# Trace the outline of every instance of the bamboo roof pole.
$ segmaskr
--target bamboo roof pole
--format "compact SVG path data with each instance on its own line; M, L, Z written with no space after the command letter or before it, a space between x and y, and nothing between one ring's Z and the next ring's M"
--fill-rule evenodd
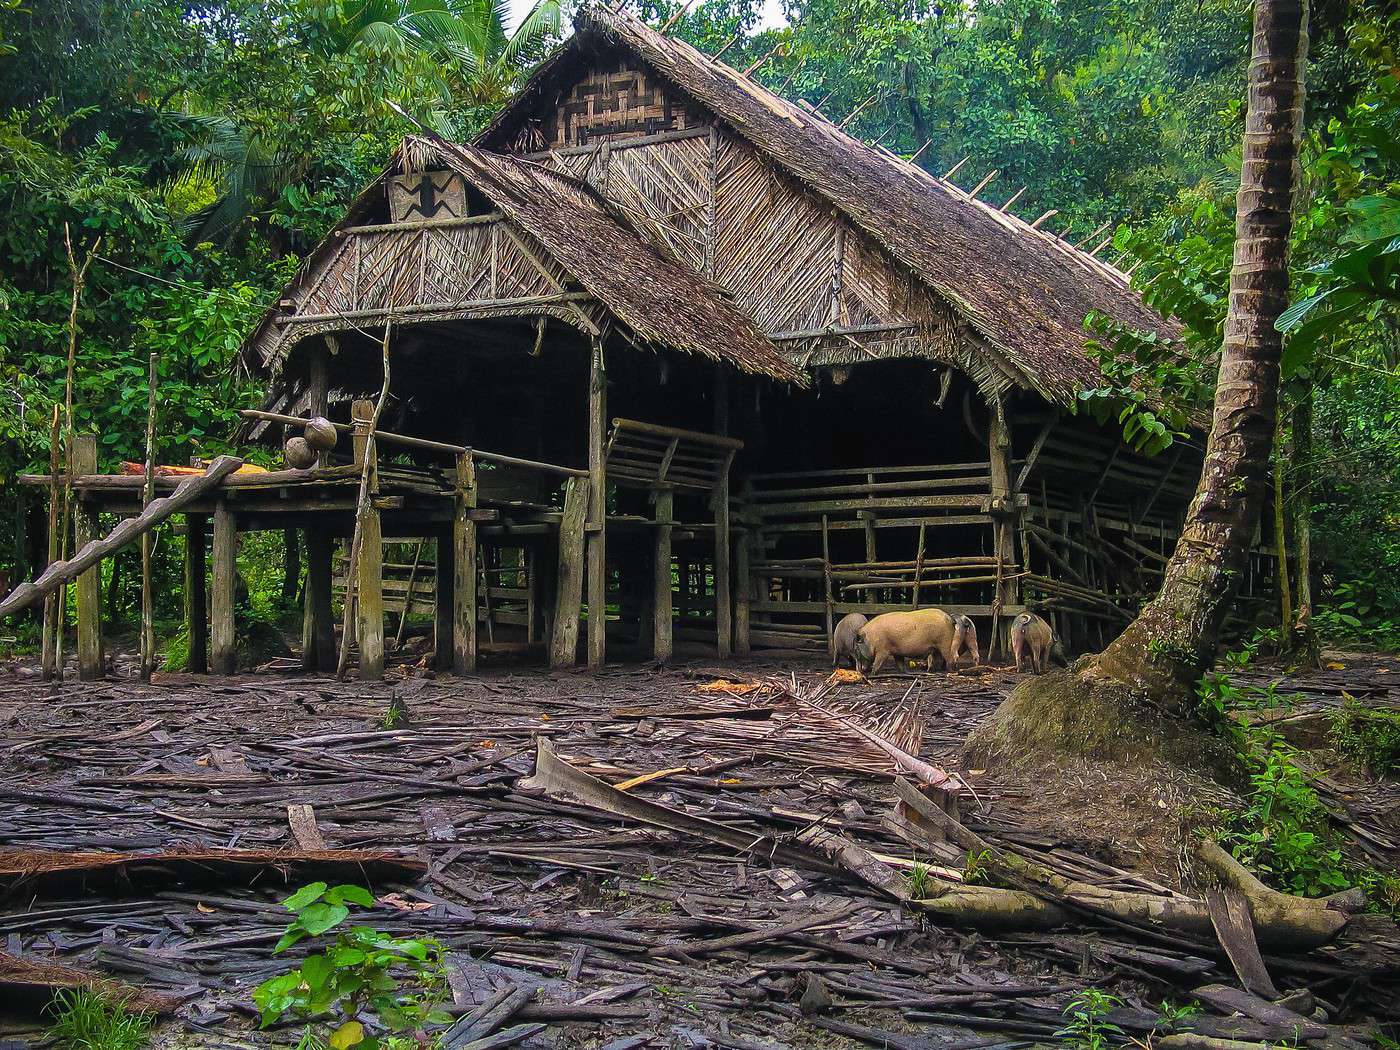
M933 138L928 138L909 159L908 163L913 164L917 162L919 158L929 147L933 142Z
M969 199L975 199L982 189L983 189L996 177L1000 174L999 169L994 169L986 175L972 190L968 191L968 195Z
M742 34L736 33L711 57L714 60L719 60L724 53L735 43L740 39Z
M1037 229L1046 221L1059 213L1058 209L1053 208L1044 212L1029 225L1033 229Z
M882 94L878 91L871 95L854 109L838 126L838 130L843 130L851 123L872 103Z
M780 50L783 45L781 42L772 48L760 58L753 62L741 72L742 76L748 77Z
M1091 240L1110 227L1111 220L1103 223L1086 236L1081 240L1072 246L1076 248L1081 248Z
M942 177L944 181L951 180L956 173L969 161L970 155L963 158L955 164Z
M685 15L695 2L695 0L686 0L670 17L663 25L658 32L662 35L666 35L679 20Z
M1006 212L1026 191L1028 186L1022 186L1000 207L999 211Z

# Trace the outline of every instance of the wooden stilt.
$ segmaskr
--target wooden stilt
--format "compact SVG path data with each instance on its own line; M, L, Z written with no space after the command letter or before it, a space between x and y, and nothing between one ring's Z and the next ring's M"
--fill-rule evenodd
M526 580L526 644L532 646L537 644L541 637L541 625L543 602L541 560L538 546L531 545L523 550L522 557Z
M1019 583L1009 571L1015 562L1015 521L1017 514L1010 470L1011 452L1011 435L1005 421L1002 406L997 400L990 404L988 433L991 509L993 524L993 550L997 560L990 651L997 658L1005 654L1008 636L1001 612L1006 606L1017 602Z
M454 604L453 625L453 670L460 675L476 670L478 644L476 611L478 574L477 555L477 524L469 515L478 502L475 463L470 453L458 454L453 523Z
M734 646L735 654L743 658L751 655L751 602L752 598L751 559L752 534L747 527L739 534L735 548L735 567Z
M589 483L589 518L587 534L587 663L590 669L600 668L605 661L606 645L606 610L607 588L606 535L607 510L604 453L607 405L606 376L602 343L595 339L592 345L590 363L588 435Z
M303 666L307 669L333 673L336 669L336 656L332 602L333 540L323 527L308 527L305 538L307 563L305 587L303 646Z
M367 479L368 504L360 524L360 547L356 562L355 585L356 623L359 654L359 677L363 680L382 680L384 667L383 542L381 516L375 503L379 493L376 449L369 437L374 415L374 402L358 399L352 406L353 446L357 464L361 465Z
M191 673L208 674L208 626L206 545L208 530L208 516L190 514L185 517L185 538L184 585L188 648L186 670Z
M668 662L673 654L673 603L672 596L671 551L674 493L669 487L661 487L654 490L655 508L655 523L653 558L654 580L652 608L653 622L653 656L659 662Z
M100 578L101 561L77 576L76 591L79 678L86 681L100 679L103 673ZM95 434L73 436L71 465L74 478L97 473L97 444ZM81 550L85 544L99 536L98 515L75 498L74 505L74 550Z
M434 635L434 666L439 670L450 670L453 665L454 598L455 578L454 538L451 530L445 530L436 536Z
M564 508L559 530L559 551L555 609L550 639L550 667L564 667L576 665L580 609L583 586L585 520L590 499L589 479L571 476L565 483Z
M713 569L717 654L720 659L728 659L733 653L733 610L731 592L730 501L729 464L727 461L713 495L715 530L715 547ZM719 365L716 372L714 406L714 424L716 434L727 436L729 428L729 393L728 376L724 365Z
M235 596L237 575L236 557L237 539L235 518L224 499L216 504L213 522L213 566L211 608L211 670L217 675L232 675L236 670Z

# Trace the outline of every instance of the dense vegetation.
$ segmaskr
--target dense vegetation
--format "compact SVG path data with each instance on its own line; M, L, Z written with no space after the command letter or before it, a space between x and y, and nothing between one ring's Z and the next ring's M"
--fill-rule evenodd
M95 250L79 310L76 425L100 433L105 466L141 456L148 354L160 354L160 458L173 463L225 448L236 408L254 397L235 355L245 331L353 193L376 171L407 124L390 103L450 135L468 136L501 105L565 26L565 11L546 1L511 35L501 6L480 0L50 0L42 4L0 0L0 192L8 219L0 236L0 494L0 572L21 577L39 560L43 526L39 504L12 484L15 473L46 463L53 410L62 403L71 279L63 232L69 227L78 261ZM1084 410L1118 418L1142 445L1162 449L1210 396L1230 261L1249 13L1244 0L944 0L793 0L789 28L759 31L753 0L709 0L678 19L673 31L740 68L788 96L805 98L861 137L919 157L929 169L970 186L997 170L982 196L1004 202L1028 219L1057 208L1047 225L1093 247L1116 230L1102 254L1120 263L1155 304L1188 324L1188 354L1098 325L1109 385L1085 395ZM1400 30L1387 5L1326 0L1313 12L1304 210L1297 221L1279 518L1290 551L1311 525L1316 593L1313 623L1332 636L1400 643L1400 389L1396 302L1400 302ZM281 598L277 541L269 537L248 600L270 615ZM130 569L110 585L112 613L132 610ZM658 23L676 10L669 0L642 0L640 13ZM157 547L173 579L177 540ZM1144 399L1144 381L1167 393L1164 401Z

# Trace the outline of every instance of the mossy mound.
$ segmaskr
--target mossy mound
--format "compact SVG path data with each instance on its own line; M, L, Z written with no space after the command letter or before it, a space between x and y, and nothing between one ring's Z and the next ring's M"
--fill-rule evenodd
M1098 672L1091 659L1084 659L1071 668L1024 680L988 719L975 729L964 746L965 766L1021 765L1027 763L1049 766L1066 757L1133 765L1161 763L1229 782L1239 777L1235 754L1226 742L1185 716L1170 716L1135 697L1127 688Z

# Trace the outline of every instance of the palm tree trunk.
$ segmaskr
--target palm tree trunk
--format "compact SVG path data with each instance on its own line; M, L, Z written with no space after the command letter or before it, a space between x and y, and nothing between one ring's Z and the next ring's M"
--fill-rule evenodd
M1282 339L1274 323L1289 301L1288 251L1303 108L1307 37L1307 0L1256 0L1241 183L1238 198L1234 261L1212 424L1202 475L1184 527L1165 572L1161 592L1097 659L1100 672L1166 707L1180 711L1189 704L1195 682L1213 661L1221 628L1232 605L1260 519L1274 433Z

